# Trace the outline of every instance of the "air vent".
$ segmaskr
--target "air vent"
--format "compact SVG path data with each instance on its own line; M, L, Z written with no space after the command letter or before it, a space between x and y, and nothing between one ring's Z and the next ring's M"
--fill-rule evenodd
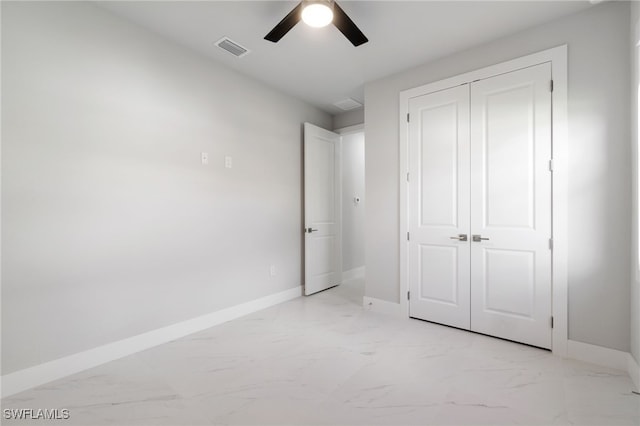
M355 100L350 98L348 98L334 103L333 105L345 111L356 109L363 106L362 104Z
M226 37L224 37L217 41L215 45L239 58L246 55L251 51Z

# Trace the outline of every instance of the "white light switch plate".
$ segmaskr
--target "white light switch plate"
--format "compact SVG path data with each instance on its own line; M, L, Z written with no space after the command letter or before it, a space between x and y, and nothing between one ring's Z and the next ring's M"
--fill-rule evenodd
M204 152L202 152L201 155L201 161L202 165L208 165L208 153Z
M231 169L233 165L233 160L231 156L225 156L225 167Z

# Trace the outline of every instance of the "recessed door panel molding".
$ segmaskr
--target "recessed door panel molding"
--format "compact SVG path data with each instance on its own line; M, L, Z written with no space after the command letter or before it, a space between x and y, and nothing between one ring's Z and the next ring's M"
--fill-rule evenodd
M483 186L485 204L483 210L484 227L515 228L533 228L535 213L534 176L535 162L534 148L535 142L535 82L528 82L504 89L484 93L483 115L481 124L483 133L482 138L478 143L482 143L483 157Z
M330 224L335 223L336 217L336 211L335 207L336 197L335 166L336 146L333 140L329 138L317 137L314 141L305 146L305 151L309 157L314 159L314 167L311 167L306 176L309 183L309 191L315 195L309 198L310 205L304 207L308 209L311 222L316 223Z
M551 64L545 63L471 83L471 330L544 348L551 348L551 252L549 241L552 235L551 174L548 164L552 157L551 146Z
M328 275L334 273L336 268L334 251L336 244L336 237L332 235L325 236L320 236L311 240L311 245L310 250L314 253L316 257L315 261L311 265L312 268L309 272L314 276L319 276Z
M482 265L484 277L482 281L484 294L482 310L486 312L514 316L527 319L534 319L535 305L535 252L529 251L501 250L482 248L483 260Z
M305 281L304 286L306 296L340 284L342 279L341 242L341 214L340 163L339 135L306 122L304 128L304 198L305 272Z
M408 260L409 264L410 316L462 328L470 328L469 300L470 296L469 279L469 241L459 235L469 233L469 86L463 85L414 98L409 101L410 115L409 129L410 141L409 147L410 171L408 187L410 196Z
M443 104L430 105L420 110L419 121L420 130L418 175L420 179L421 202L420 207L420 223L422 227L429 226L457 227L458 222L458 135L457 131L459 110L458 102L453 101Z
M455 307L459 307L458 300L458 266L459 268L458 255L459 247L439 246L420 244L419 249L420 287L417 296L421 301L426 301L447 304Z

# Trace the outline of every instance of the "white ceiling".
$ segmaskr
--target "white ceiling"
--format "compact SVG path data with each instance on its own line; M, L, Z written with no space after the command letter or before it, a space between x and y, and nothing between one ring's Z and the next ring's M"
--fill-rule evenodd
M98 2L101 6L138 24L205 55L216 61L312 104L332 114L342 112L333 103L348 97L363 102L365 83L540 24L591 7L589 1L363 1L338 0L339 4L370 40L356 49L333 25L318 30L299 23L277 44L262 39L298 2L294 1L264 1L134 1ZM237 58L215 46L215 42L225 35L252 51L249 55Z

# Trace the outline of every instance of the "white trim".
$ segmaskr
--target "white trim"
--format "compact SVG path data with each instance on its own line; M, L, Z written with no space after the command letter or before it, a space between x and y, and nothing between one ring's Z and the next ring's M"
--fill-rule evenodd
M568 134L568 72L567 45L548 50L552 66L552 77L554 81L552 126L553 174L552 225L553 229L552 276L552 314L554 318L554 327L552 335L552 350L554 354L563 357L567 355L568 349L568 207L568 147L569 143Z
M2 376L2 398L6 397L32 388L85 370L180 338L287 301L300 297L302 293L302 286L294 288L238 305L145 333L52 361L21 370Z
M347 271L343 271L342 280L343 282L351 280L364 278L365 274L365 267L363 266L361 267L354 268L352 269Z
M399 206L399 277L400 281L399 296L399 302L401 315L409 318L409 303L404 295L408 295L408 242L404 239L408 232L408 184L407 179L409 168L409 124L407 119L409 112L409 102L410 96L409 91L400 91L399 118ZM415 94L415 88L410 91Z
M568 350L567 354L568 358L586 362L606 367L620 370L627 371L628 367L628 359L629 353L604 347L576 341L572 340L568 340Z
M399 318L403 318L404 316L402 313L400 304L387 301L370 297L364 296L363 299L363 306L365 310L392 316Z
M627 366L627 371L631 379L634 384L636 391L640 391L640 366L631 353L628 353Z
M342 136L350 134L364 132L364 123L360 124L358 124L341 128L334 130L334 132Z
M400 92L399 124L400 130L400 164L399 171L400 193L399 201L400 277L400 309L403 316L409 317L409 304L404 296L408 290L407 273L407 243L404 238L408 230L408 219L406 175L408 171L408 125L406 118L409 111L408 105L410 98L456 86L476 80L486 78L543 63L550 62L552 66L552 77L554 81L553 104L553 117L552 144L554 165L553 180L553 211L552 216L554 244L552 266L553 294L552 299L552 314L554 318L554 328L552 332L552 352L559 356L567 356L568 327L567 262L568 173L567 175L568 153L567 89L568 85L567 45L557 47L491 66Z

